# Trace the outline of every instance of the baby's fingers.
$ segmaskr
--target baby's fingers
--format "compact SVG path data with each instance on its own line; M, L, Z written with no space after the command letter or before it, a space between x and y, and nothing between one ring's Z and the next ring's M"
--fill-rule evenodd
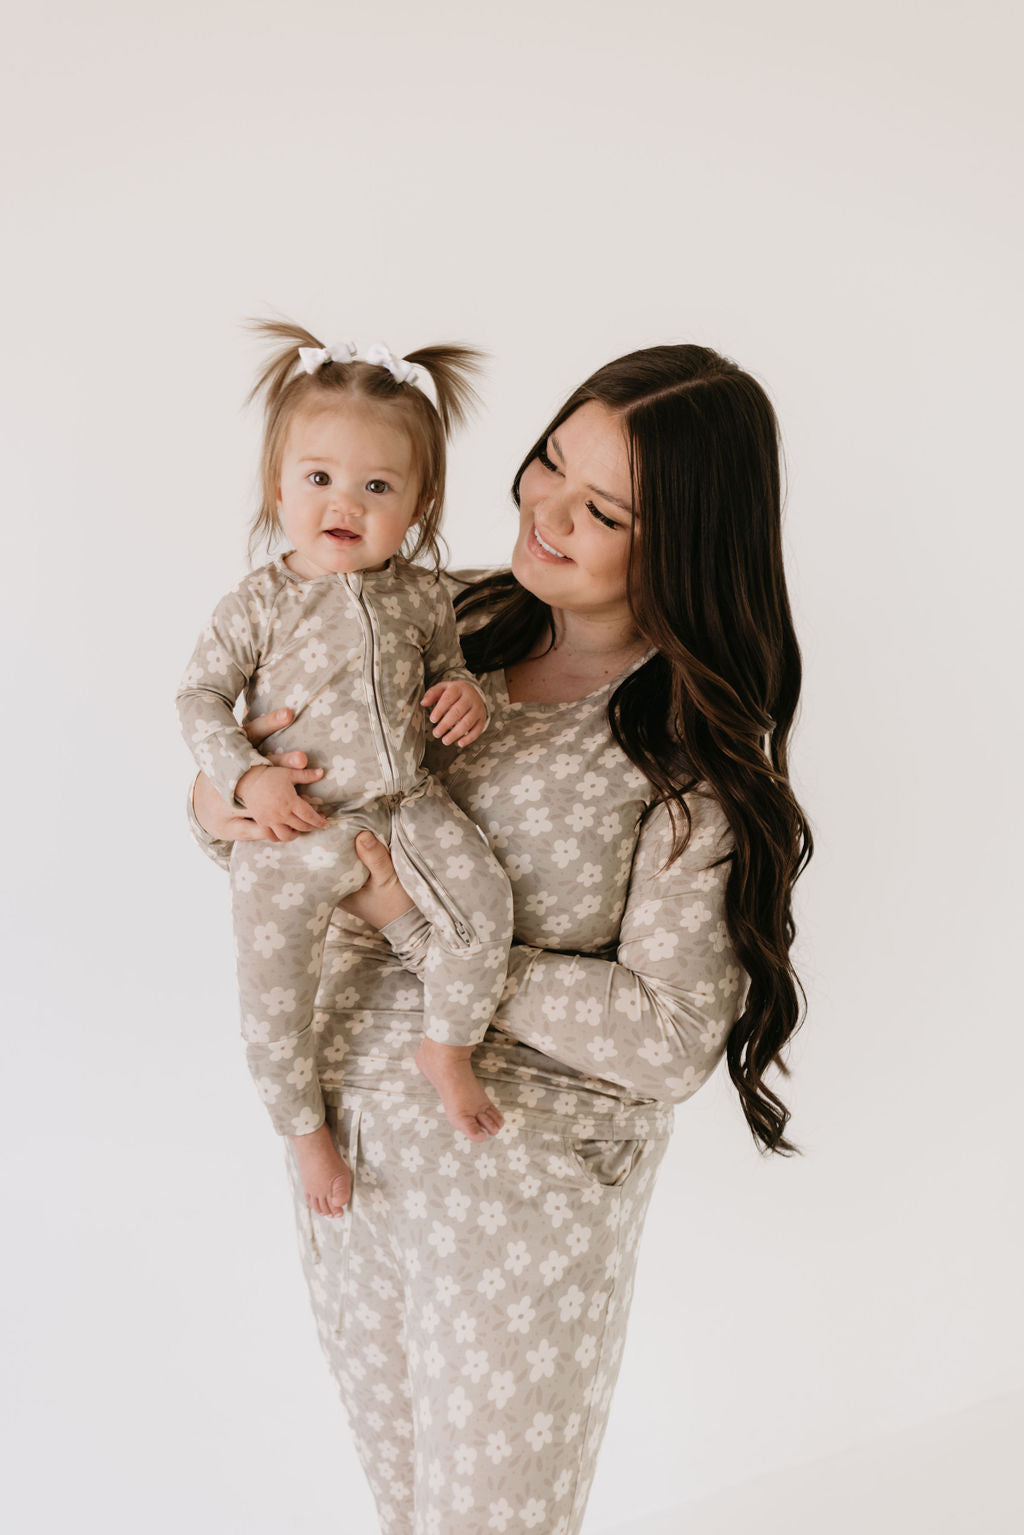
M460 744L476 737L483 728L485 716L471 704L461 709L456 708L446 716L440 727L444 729L443 744L448 745L456 741Z
M433 733L434 737L440 737L453 730L456 725L465 718L469 711L467 705L461 701L455 701L434 723L431 715L431 720L434 724Z
M328 824L327 820L314 804L301 796L297 796L297 803L293 809L293 819L297 830L320 829Z
M463 733L458 736L457 743L460 748L470 744L478 738L482 733L484 726L484 720L480 719L467 727L463 727Z

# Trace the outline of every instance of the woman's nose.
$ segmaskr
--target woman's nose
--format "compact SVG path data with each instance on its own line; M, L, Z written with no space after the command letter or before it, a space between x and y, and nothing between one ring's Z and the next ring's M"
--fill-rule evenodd
M568 495L552 492L540 505L538 509L541 520L550 533L564 535L571 533L573 525L572 505Z

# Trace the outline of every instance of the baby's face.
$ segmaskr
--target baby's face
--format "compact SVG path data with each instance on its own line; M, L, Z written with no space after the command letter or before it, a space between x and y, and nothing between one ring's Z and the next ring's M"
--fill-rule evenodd
M277 507L283 529L296 550L286 562L298 575L310 578L332 573L381 569L389 558L398 552L409 528L419 514L420 481L414 467L412 444L405 433L362 405L347 402L295 415L290 425L284 446Z

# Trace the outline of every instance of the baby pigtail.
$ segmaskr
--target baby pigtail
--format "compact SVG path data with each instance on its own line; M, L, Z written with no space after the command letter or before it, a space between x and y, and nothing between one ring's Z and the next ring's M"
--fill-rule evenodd
M429 375L434 387L438 410L446 439L450 438L455 428L465 423L473 409L479 406L481 400L470 378L481 371L486 355L481 350L458 344L429 346L407 354L405 360L424 370Z

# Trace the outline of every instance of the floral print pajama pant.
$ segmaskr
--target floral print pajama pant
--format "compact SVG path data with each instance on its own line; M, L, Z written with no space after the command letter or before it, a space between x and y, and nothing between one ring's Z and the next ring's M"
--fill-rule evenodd
M601 1141L573 1137L572 1123L502 1105L506 1123L498 1136L474 1145L450 1129L437 1102L362 1089L341 1092L326 1121L354 1174L353 1195L344 1218L312 1214L305 1201L289 1141L285 1142L303 1265L319 1335L377 1505L383 1535L578 1535L622 1356L640 1233L667 1139Z

